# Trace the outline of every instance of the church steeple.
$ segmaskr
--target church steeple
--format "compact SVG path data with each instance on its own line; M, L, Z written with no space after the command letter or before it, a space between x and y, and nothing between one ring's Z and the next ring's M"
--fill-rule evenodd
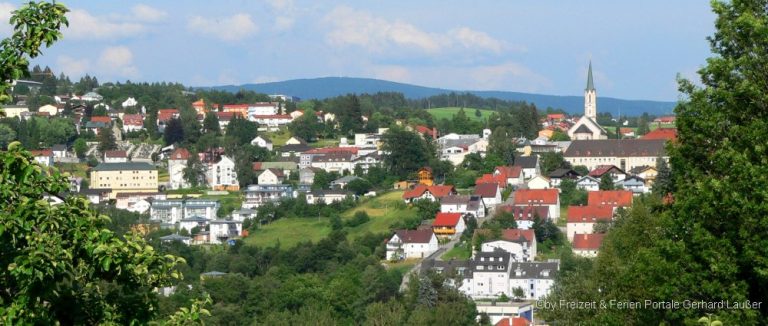
M591 59L589 63L588 76L586 89L587 91L594 90L595 90L593 80L592 68Z
M597 115L596 110L596 90L594 87L591 59L589 65L587 81L587 85L585 91L585 107L584 116L596 120Z

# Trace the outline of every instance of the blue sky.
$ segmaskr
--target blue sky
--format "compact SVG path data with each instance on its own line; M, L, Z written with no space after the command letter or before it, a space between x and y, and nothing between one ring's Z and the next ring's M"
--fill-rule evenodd
M505 90L560 95L582 95L588 62L592 59L598 95L630 99L677 100L676 73L691 78L709 55L709 47L705 38L713 33L714 17L706 1L457 1L304 1L296 0L240 1L190 1L168 0L148 2L118 1L67 1L71 26L64 33L65 38L32 63L45 65L76 78L87 73L98 76L99 80L174 81L193 86L236 84L331 76L371 77L428 86L465 90ZM0 2L0 19L7 21L10 10L22 2ZM0 28L0 35L8 35L10 26Z

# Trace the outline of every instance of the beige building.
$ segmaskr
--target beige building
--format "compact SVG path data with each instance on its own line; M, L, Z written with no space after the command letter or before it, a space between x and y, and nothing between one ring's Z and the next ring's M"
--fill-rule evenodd
M30 110L26 107L20 106L3 106L0 110L4 111L7 118L16 118L20 117L22 113L27 112Z
M125 163L104 163L100 164L91 171L90 178L90 189L111 189L110 199L114 199L118 193L131 192L157 192L158 188L158 173L157 169L148 163L132 162Z
M573 166L583 165L588 169L592 170L601 165L613 165L625 171L631 170L643 166L656 166L656 162L658 158L662 158L668 161L669 157L665 152L665 140L624 139L620 140L614 139L606 140L577 140L573 141L564 154L564 159Z

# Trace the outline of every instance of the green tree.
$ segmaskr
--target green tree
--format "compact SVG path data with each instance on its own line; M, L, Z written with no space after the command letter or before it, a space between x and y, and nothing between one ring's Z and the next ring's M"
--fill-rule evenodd
M183 142L185 138L185 129L180 119L170 119L167 123L163 132L163 135L166 145L177 144Z
M614 184L613 179L610 175L606 173L601 177L599 187L600 190L612 190L616 189Z
M649 129L649 123L650 118L647 112L644 112L638 119L638 126L636 132L637 135L640 136L647 134L650 130Z
M200 186L205 185L205 168L200 160L197 152L191 152L189 157L186 163L186 167L182 171L184 180L193 188Z
M510 165L514 164L514 155L516 152L516 148L513 142L512 135L506 128L499 127L494 130L489 138L488 151L488 156L492 156L502 160L505 164Z
M9 144L16 139L16 133L12 128L5 124L0 124L0 149L4 149Z
M411 173L416 171L429 161L433 155L429 150L426 143L423 138L416 134L399 127L395 127L388 130L382 137L382 149L386 154L383 159L384 165L390 173L405 179Z
M227 136L235 139L237 145L242 145L249 144L258 134L258 123L236 116L232 118L227 126L226 131Z
M420 200L416 200L413 204L417 211L417 215L421 221L435 218L436 214L440 211L440 204L438 201L434 201L427 199L421 199Z
M103 128L99 130L98 139L99 143L98 150L103 153L106 151L111 150L117 149L117 145L116 140L114 134L111 129L107 128Z
M305 110L303 115L291 122L288 126L288 130L295 136L299 137L308 141L312 141L317 138L317 134L319 133L322 128L321 124L318 120L314 110L310 109Z
M73 148L75 152L77 157L81 159L84 158L88 149L88 146L86 142L83 138L77 138L73 144Z
M569 134L556 130L553 133L552 137L548 140L553 141L569 141L572 139L567 135Z
M674 182L672 172L667 162L663 158L659 157L656 161L656 166L657 174L653 186L653 191L661 196L665 196L670 193L674 192Z
M475 117L480 118L482 117L482 111L481 113L480 109L475 109L475 112L474 113Z
M203 123L203 129L205 133L212 133L217 135L221 133L218 116L215 112L211 111L211 112L206 113Z
M550 173L557 169L564 168L571 168L570 163L564 160L563 154L560 152L547 152L541 155L541 167L542 175L546 176Z
M156 307L153 289L171 284L179 275L175 268L183 259L157 253L137 235L130 234L123 238L119 237L105 227L110 219L91 210L86 199L73 196L65 198L61 205L49 205L44 199L45 194L55 194L67 191L70 183L56 171L49 175L31 163L35 161L29 153L21 149L19 143L12 143L7 152L0 152L0 170L13 172L0 175L0 209L4 212L0 218L0 242L4 244L0 249L0 275L4 289L0 294L3 304L0 315L3 324L88 324L92 323L143 324L155 319Z

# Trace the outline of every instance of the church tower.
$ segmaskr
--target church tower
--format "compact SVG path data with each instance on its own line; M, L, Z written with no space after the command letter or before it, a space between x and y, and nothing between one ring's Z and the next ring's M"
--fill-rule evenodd
M590 59L588 74L587 85L585 91L585 109L584 116L592 119L596 121L597 117L596 108L596 91L594 87L593 80L591 60Z

